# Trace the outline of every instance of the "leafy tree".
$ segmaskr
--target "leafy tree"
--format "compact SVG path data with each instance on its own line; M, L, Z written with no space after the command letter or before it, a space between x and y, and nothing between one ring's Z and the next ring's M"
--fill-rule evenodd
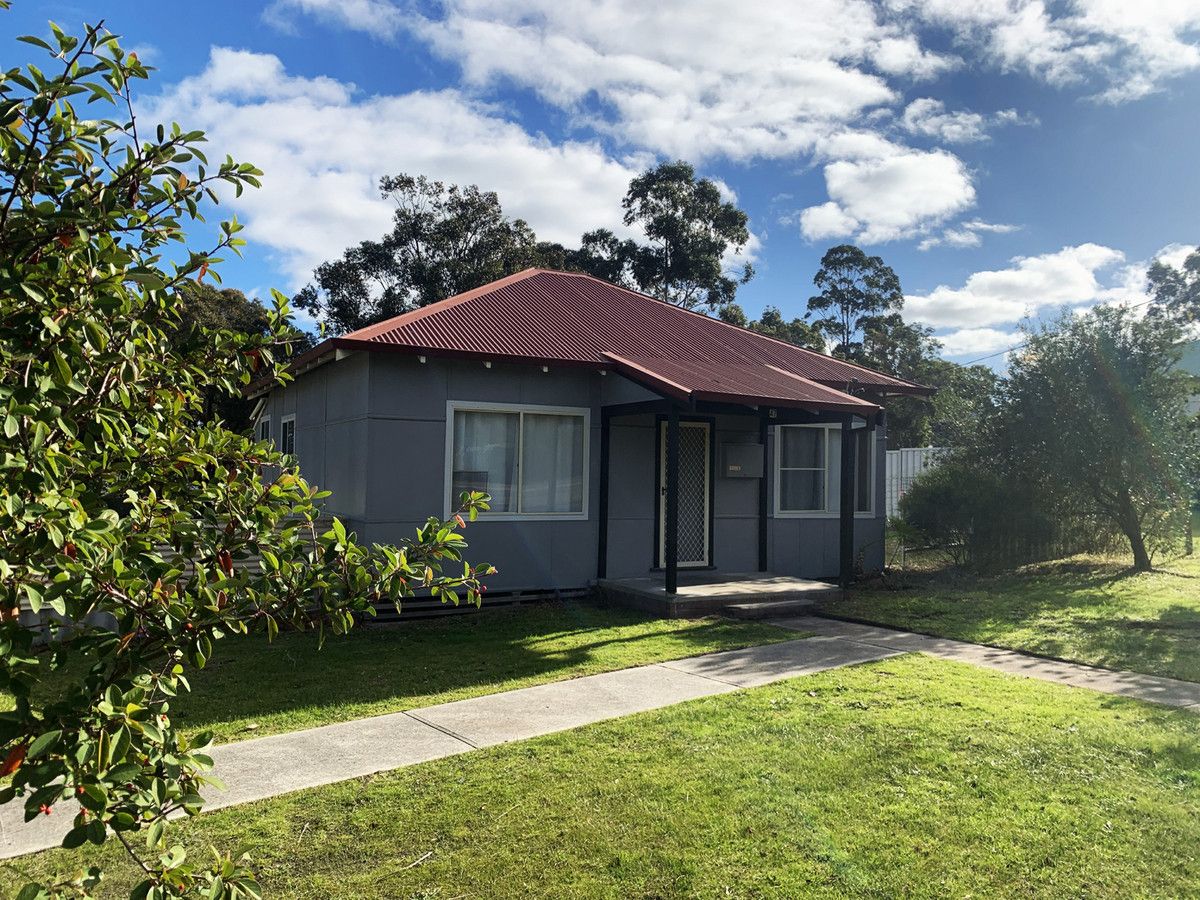
M49 814L68 819L65 847L119 839L145 874L134 896L257 897L253 875L242 859L226 856L207 867L167 841L168 815L199 811L210 778L206 735L186 740L172 721L172 698L188 687L188 673L207 664L223 637L295 627L345 632L377 600L399 601L421 586L448 600L478 600L482 569L462 562L462 520L431 520L401 547L362 547L338 520L323 534L315 525L323 495L304 481L292 460L205 417L205 395L213 389L235 394L254 377L288 380L277 355L291 333L286 299L276 293L262 334L203 325L187 331L180 292L187 280L216 275L222 252L241 245L237 220L223 222L212 247L200 251L186 244L185 227L219 196L213 188L257 186L260 172L247 163L207 161L202 132L140 125L131 100L131 84L149 77L147 69L99 25L77 40L54 27L50 40L22 38L46 51L48 62L7 71L0 80L0 417L4 434L0 470L0 689L12 696L12 708L0 714L0 802L22 802L27 820ZM20 896L88 895L101 875L93 870L57 884L28 887ZM464 516L487 506L483 494L464 497Z
M1150 268L1148 274L1149 287L1155 304L1151 311L1163 315L1177 316L1186 322L1200 322L1200 248L1186 256L1181 268L1177 269L1160 261L1155 261Z
M563 268L586 273L624 288L633 289L639 287L634 279L632 268L638 253L638 246L632 239L618 239L611 230L601 228L585 233L582 237L579 249L565 252Z
M868 255L858 247L851 245L840 245L830 248L822 257L820 267L813 280L820 293L808 299L808 314L818 316L813 324L832 344L832 355L864 363L864 337L868 331L889 328L883 324L889 313L899 313L904 301L899 279L881 257Z
M1175 367L1179 359L1180 325L1170 318L1149 316L1140 320L1126 307L1099 307L1080 317L1066 313L1054 323L1028 333L1026 347L1010 362L1010 375L1003 389L1000 413L1002 450L1020 472L1071 491L1119 529L1129 543L1136 571L1149 570L1153 550L1165 548L1186 526L1189 500L1196 486L1198 451L1195 423L1185 412L1187 389Z
M366 241L345 251L342 258L321 264L314 273L315 282L302 289L294 299L296 306L309 312L334 334L352 331L471 289L542 262L543 254L561 257L562 248L539 242L527 222L505 216L496 193L482 191L476 186L449 185L420 176L400 175L380 179L381 196L396 204L392 230L379 241Z
M218 288L200 281L187 279L178 287L179 326L171 332L176 346L186 355L195 351L204 344L211 332L224 329L252 336L270 336L271 329L268 311L259 303L233 288ZM256 402L238 394L231 394L218 386L212 386L204 391L204 419L220 419L232 431L242 431L251 426L250 417ZM314 346L313 338L306 333L295 330L281 349L286 357L295 356Z
M748 320L742 308L735 303L730 303L720 309L717 315L724 321L788 343L818 352L825 352L824 336L804 319L794 318L789 322L785 321L778 307L767 306L759 320Z
M999 385L998 375L991 369L981 365L964 366L938 358L929 363L919 382L935 388L936 392L930 402L932 407L928 420L928 436L926 444L943 447L967 447L977 442L984 424L990 417L995 407Z
M749 240L748 216L733 203L722 199L718 186L708 179L697 178L692 165L682 161L663 163L634 178L623 201L624 225L640 227L649 243L638 247L632 261L632 275L639 289L662 300L688 308L705 305L714 310L733 300L738 286L750 280L754 272L748 263L736 276L725 273L725 254L741 251Z

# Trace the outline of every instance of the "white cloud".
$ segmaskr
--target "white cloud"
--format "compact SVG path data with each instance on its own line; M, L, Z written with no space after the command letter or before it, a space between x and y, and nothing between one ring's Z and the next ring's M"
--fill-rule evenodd
M869 70L872 62L887 74L927 77L944 67L940 57L922 49L900 28L880 21L873 5L865 0L815 0L801 5L751 2L734 17L723 0L692 0L688 3L647 3L628 0L448 0L442 16L423 20L413 30L440 54L459 63L468 84L481 88L508 81L531 89L548 102L571 111L579 123L604 130L634 145L694 160L720 155L735 159L789 156L811 150L816 140L876 106L893 102L896 96L883 77Z
M1130 305L1138 316L1144 314L1147 301L1147 271L1154 259L1177 266L1188 253L1192 245L1169 244L1149 259L1125 264L1125 255L1118 250L1090 243L1035 256L1015 258L1009 268L973 273L958 290L942 285L927 295L906 296L905 316L948 331L934 336L943 343L945 356L956 357L989 355L1022 342L1016 328L1021 319L1067 308L1079 315L1099 305Z
M918 151L891 145L887 154L872 158L836 160L823 167L830 202L804 211L801 221L803 235L810 240L852 234L863 243L878 243L916 235L971 207L976 199L970 175L962 161L946 151Z
M1176 269L1182 269L1184 262L1189 256L1198 251L1195 243L1173 243L1164 247L1155 255L1154 259Z
M987 354L1008 348L1020 343L1020 332L1002 330L986 327L961 329L937 336L937 340L943 344L943 355L950 357Z
M1111 102L1131 101L1161 88L1167 80L1200 69L1200 47L1196 41L1200 27L1200 5L1193 0L1079 0L1060 4L1034 0L888 0L892 11L903 16L915 15L929 23L951 29L960 47L968 47L1002 69L1023 71L1057 85L1079 84L1096 91L1096 98Z
M1092 305L1110 298L1114 287L1101 284L1098 274L1123 261L1124 253L1092 242L1041 255L1014 258L1009 268L973 273L959 289L942 285L927 294L906 297L905 313L908 317L938 327L974 329L1006 323L1014 323L1027 315L1033 315L1044 309L1065 305Z
M308 279L314 266L360 240L379 237L390 227L391 209L376 193L379 176L401 172L420 173L449 182L472 183L497 191L507 213L527 219L542 238L574 243L585 230L605 224L623 235L620 202L631 178L646 160L615 161L594 143L570 141L555 145L502 118L496 111L454 90L363 96L351 85L330 79L290 76L275 56L214 47L207 69L186 79L150 103L146 113L206 130L213 146L260 167L265 173L262 190L248 190L237 203L239 216L248 222L247 238L272 249L294 288Z
M262 12L262 19L274 27L289 34L298 31L296 19L299 15L309 15L321 21L351 29L366 32L378 38L390 38L396 35L405 21L405 17L399 7L388 0L274 0Z
M910 33L899 37L885 38L878 42L871 56L873 62L880 70L889 75L904 76L918 80L931 79L962 65L962 60L957 57L938 54L921 47L916 37Z
M943 245L960 248L981 246L983 233L1003 234L1018 231L1020 226L998 223L991 223L978 219L974 219L962 223L952 228L945 229L941 234L925 238L918 245L918 250L926 251L936 246Z
M1004 109L990 116L966 110L948 112L943 102L934 98L924 97L912 101L905 109L899 121L904 130L911 134L933 138L948 143L967 143L987 140L992 127L1008 124L1033 124L1037 120L1024 118L1014 109Z
M799 215L799 221L802 233L810 240L819 240L852 235L862 225L859 221L846 213L836 202L830 201L823 204L802 210Z

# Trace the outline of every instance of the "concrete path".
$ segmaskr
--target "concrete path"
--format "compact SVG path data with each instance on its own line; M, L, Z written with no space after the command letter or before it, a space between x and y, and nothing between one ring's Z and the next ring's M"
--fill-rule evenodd
M798 616L769 620L776 626L814 633L829 638L850 641L863 645L904 652L921 652L938 657L972 664L1009 673L1185 709L1200 714L1200 684L1168 678L1107 669L1049 659L1042 657L960 641L917 634L884 627L809 616Z
M216 775L227 785L226 791L206 790L207 810L243 803L467 752L474 749L527 738L827 669L889 657L905 652L833 638L818 637L701 656L584 677L403 712L217 746L212 751ZM15 801L0 808L0 860L57 846L76 812L72 803L59 803L50 816L23 823L24 808Z
M1058 662L1014 652L889 629L808 616L775 619L771 624L818 635L807 639L710 654L563 681L419 709L218 746L211 752L226 791L208 790L208 810L253 801L575 727L798 676L916 651L1011 673L1200 712L1200 684ZM23 808L15 802L0 808L0 860L57 846L76 812L68 802L57 805L52 815L23 824Z

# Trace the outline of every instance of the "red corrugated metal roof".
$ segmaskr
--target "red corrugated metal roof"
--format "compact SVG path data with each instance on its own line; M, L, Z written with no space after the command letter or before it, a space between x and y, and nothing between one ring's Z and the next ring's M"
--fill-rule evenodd
M928 393L926 388L748 331L582 274L530 269L468 292L331 340L334 346L345 349L386 350L616 369L663 392L710 400L868 410L878 407L842 392L852 387L886 393Z

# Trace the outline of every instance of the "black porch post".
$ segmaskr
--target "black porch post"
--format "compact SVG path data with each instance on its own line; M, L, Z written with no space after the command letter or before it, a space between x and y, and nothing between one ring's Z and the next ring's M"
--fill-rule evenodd
M768 450L769 422L767 413L764 409L760 414L759 431L759 437L762 448L763 462L762 474L759 480L758 539L758 570L764 572L768 570L768 506L769 502L768 481Z
M607 410L601 409L599 497L598 504L598 536L597 579L606 578L607 572L609 495L610 446L610 417Z
M673 406L668 413L666 435L666 469L664 529L664 548L665 590L668 595L674 595L677 591L678 546L678 517L679 435L679 410Z
M843 416L841 428L840 479L840 552L839 583L842 588L848 587L853 579L854 551L854 527L855 487L854 483L856 472L855 458L856 444L852 428L853 414L847 413Z

